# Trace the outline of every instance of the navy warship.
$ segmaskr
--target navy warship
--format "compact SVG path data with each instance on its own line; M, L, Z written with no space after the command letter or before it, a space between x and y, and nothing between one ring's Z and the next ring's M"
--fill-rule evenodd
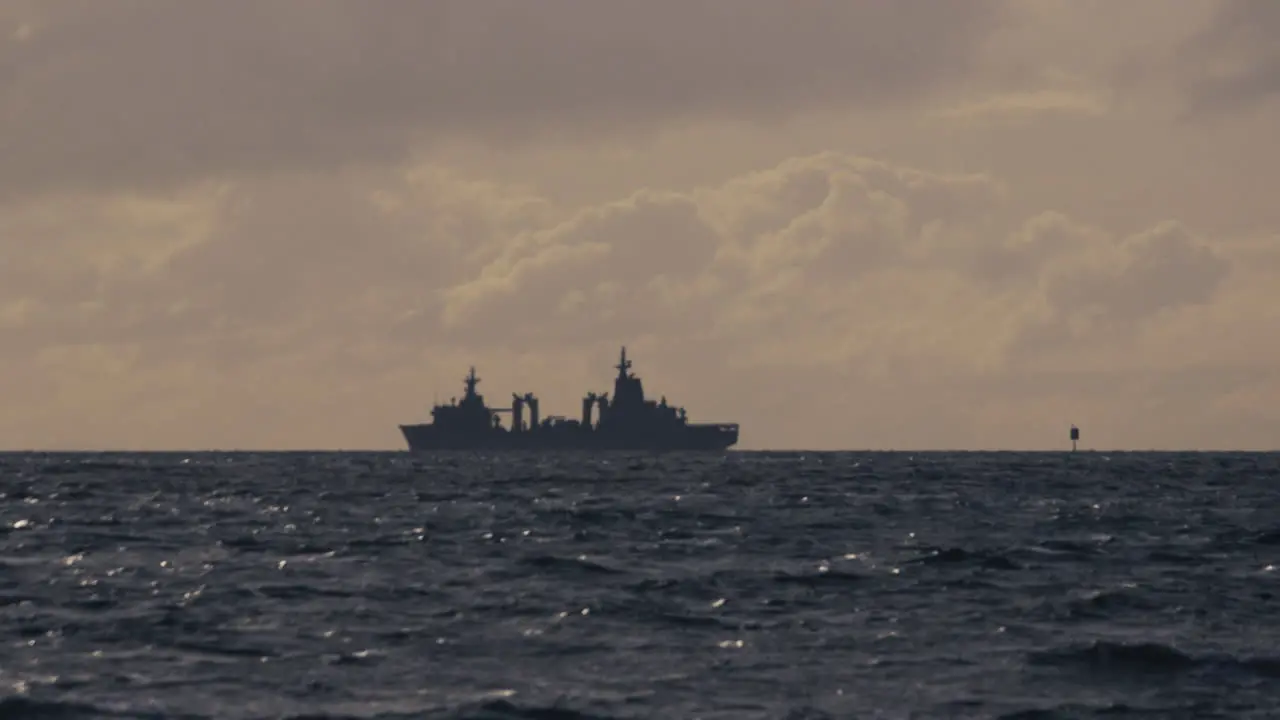
M685 409L669 406L664 396L659 402L646 399L642 382L631 370L632 364L622 347L612 394L590 392L582 399L581 419L552 416L539 419L539 399L531 393L512 394L512 405L507 408L491 408L476 388L480 381L473 366L465 380L465 393L460 401L454 397L449 404L435 404L431 411L432 421L428 423L401 425L400 429L411 452L462 450L508 450L531 451L568 450L699 451L724 451L738 442L739 424L693 424L688 421ZM509 426L503 427L503 414L510 414ZM530 413L527 424L524 415L526 407ZM598 410L598 416L593 419L593 410Z

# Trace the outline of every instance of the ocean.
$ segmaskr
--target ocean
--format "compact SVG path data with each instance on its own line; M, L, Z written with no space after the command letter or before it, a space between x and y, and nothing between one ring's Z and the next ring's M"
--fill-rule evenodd
M412 456L404 453L2 454L0 718L448 718L558 720L642 718L1278 718L1280 703L1280 454L1080 453L733 453L711 456Z

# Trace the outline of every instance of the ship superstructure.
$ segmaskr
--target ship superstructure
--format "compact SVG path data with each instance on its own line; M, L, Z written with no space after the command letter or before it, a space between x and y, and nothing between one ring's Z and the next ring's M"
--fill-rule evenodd
M557 416L541 417L538 397L532 393L513 393L511 407L491 408L477 389L480 380L473 366L464 381L465 391L461 401L455 398L448 404L435 404L431 411L432 422L399 426L411 452L463 449L504 450L685 450L722 451L738 443L739 424L695 424L689 422L684 408L668 405L664 396L658 401L646 399L642 380L631 371L632 363L622 347L612 394L589 392L582 399L580 419ZM502 415L510 415L510 421L504 426Z

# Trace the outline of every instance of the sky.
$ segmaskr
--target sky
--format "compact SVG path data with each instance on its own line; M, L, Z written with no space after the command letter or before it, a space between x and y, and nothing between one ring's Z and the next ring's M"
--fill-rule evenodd
M0 0L0 449L402 449L397 424L427 420L432 403L458 396L471 364L491 405L508 406L511 392L539 394L544 414L576 415L583 393L608 391L622 344L650 394L686 408L691 422L740 422L742 449L1055 449L1069 447L1068 426L1079 424L1085 449L1271 449L1280 445L1280 95L1280 4L1270 0L964 0L610 0L383 0L374 4L333 0Z

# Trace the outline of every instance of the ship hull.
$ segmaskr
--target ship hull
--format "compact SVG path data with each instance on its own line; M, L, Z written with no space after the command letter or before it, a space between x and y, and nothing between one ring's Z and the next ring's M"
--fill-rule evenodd
M687 425L673 431L648 433L614 433L570 427L563 430L543 430L512 432L501 428L481 433L450 433L431 424L400 425L403 437L410 452L434 452L459 450L541 452L586 451L718 452L727 450L738 442L738 427L733 425Z

